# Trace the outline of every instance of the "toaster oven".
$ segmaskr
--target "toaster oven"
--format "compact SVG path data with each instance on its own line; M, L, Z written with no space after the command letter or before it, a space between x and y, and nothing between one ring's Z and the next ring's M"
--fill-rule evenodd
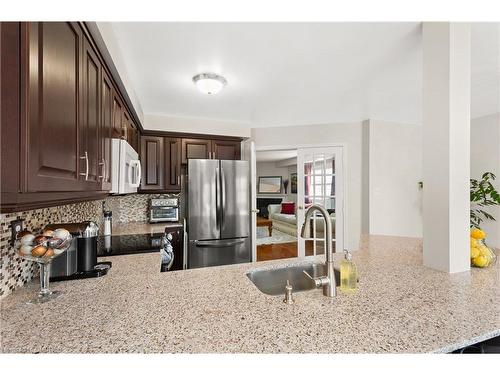
M149 219L150 223L167 222L177 222L179 219L179 203L178 198L151 198L150 201Z

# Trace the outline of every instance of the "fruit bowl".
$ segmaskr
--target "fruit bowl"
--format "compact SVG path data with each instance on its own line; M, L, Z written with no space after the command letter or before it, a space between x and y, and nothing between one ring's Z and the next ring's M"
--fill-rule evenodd
M62 254L71 246L72 240L71 234L64 228L44 231L42 234L36 235L28 231L20 232L15 244L20 257L29 261L37 263L40 268L40 291L36 297L27 303L44 303L60 295L60 292L50 290L49 286L50 270L51 263L53 259Z
M481 230L477 228L473 228L471 231L470 242L470 252L471 266L481 268L485 268L494 265L496 262L497 257L491 248L486 245L485 240L486 234Z
M475 267L481 268L485 268L494 265L496 262L496 256L492 249L487 246L483 240L477 240L477 244L475 247L471 247L471 265Z

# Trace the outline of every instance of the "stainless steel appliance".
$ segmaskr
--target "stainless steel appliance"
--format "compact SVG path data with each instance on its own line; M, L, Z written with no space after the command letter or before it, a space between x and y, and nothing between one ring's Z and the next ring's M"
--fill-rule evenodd
M79 223L51 224L45 227L45 229L66 228L73 236L72 244L68 250L53 260L50 271L50 277L51 281L65 280L82 278L97 277L105 275L111 266L111 262L97 262L97 242L99 230L96 224L90 221L86 221Z
M180 270L184 270L184 259L183 236L183 225L175 227L166 227L164 236L162 240L162 247L160 251L161 257L161 272L166 272Z
M179 202L178 198L151 198L150 201L150 211L149 219L150 223L165 222L177 222L179 219Z
M249 234L250 205L249 200L249 163L245 161L215 160L206 160L190 159L188 163L188 243L188 268L194 268L247 262L251 261L251 248Z
M132 254L159 253L161 261L160 271L163 272L175 271L184 269L184 253L183 238L184 228L182 224L178 223L174 224L165 224L164 232L143 234L125 235L99 236L97 243L97 257L108 257Z

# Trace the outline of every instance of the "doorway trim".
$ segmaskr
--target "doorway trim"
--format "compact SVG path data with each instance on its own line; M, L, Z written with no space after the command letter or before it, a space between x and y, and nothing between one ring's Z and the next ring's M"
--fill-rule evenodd
M347 188L347 182L349 174L348 171L348 145L344 141L339 143L321 143L307 144L285 145L268 145L262 146L255 144L255 153L262 151L273 151L290 150L302 148L331 147L343 147L342 157L343 179L342 183L343 191L343 203L342 207L344 220L343 224L344 248L350 250L349 245L349 235L348 224L349 214L348 207L349 191ZM257 182L257 172L254 178L256 179L251 182L256 186Z

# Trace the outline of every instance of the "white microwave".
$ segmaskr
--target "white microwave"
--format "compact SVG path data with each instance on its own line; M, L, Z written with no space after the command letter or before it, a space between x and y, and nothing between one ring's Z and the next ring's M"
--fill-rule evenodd
M141 181L141 166L138 153L133 148L127 141L120 139L112 139L112 152L111 175L111 181L112 185L110 193L119 194L136 193Z

